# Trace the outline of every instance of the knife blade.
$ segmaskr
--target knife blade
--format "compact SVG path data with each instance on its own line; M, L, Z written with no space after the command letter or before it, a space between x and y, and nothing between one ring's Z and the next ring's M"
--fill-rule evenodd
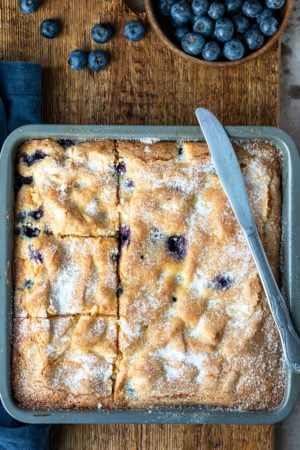
M239 222L247 236L252 235L256 227L249 204L244 180L237 157L230 140L222 125L210 111L199 107L196 111L196 116L198 120L204 136L210 150L212 158L223 188L228 198L230 204Z

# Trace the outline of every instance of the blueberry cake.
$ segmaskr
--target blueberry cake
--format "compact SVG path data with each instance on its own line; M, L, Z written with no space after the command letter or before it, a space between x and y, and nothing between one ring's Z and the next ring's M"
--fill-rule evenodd
M82 314L86 313L110 315L117 316L117 301L116 292L117 288L116 261L118 254L118 246L115 238L105 238L99 237L83 238L70 236L64 237L43 234L30 239L30 243L21 237L15 238L15 300L14 304L16 317L50 317L60 315Z
M111 236L116 235L118 228L117 195L117 178L115 168L114 144L110 141L89 142L76 144L71 141L65 141L55 142L50 140L29 141L20 148L17 166L16 187L19 191L16 201L16 228L18 232L27 235L37 234L44 231L60 235L89 236Z
M14 269L15 284L14 307L15 327L13 361L13 388L17 399L24 407L45 408L96 407L100 404L108 408L130 408L169 405L205 405L256 410L272 408L281 402L284 385L280 341L250 252L218 179L206 145L202 143L103 141L88 143L45 140L25 143L20 150L17 163L16 228ZM256 222L275 276L279 277L280 217L281 213L279 154L276 149L266 143L244 142L236 144L236 150L245 179ZM97 203L97 214L91 214L90 203Z
M115 318L90 316L72 316L49 319L30 318L26 319L14 319L14 344L15 350L13 356L13 384L15 388L15 397L22 406L36 409L55 408L90 407L112 406L113 397L113 373L117 350L116 343L117 334Z

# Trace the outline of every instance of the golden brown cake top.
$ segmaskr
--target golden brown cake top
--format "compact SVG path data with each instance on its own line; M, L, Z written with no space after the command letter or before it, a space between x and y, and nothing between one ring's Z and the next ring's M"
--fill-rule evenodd
M103 141L80 143L71 143L67 148L52 140L35 140L24 143L19 150L17 169L20 190L16 199L16 214L20 219L18 225L19 229L34 227L61 235L95 236L110 235L115 235L118 229L117 196L117 181L115 163L114 145L112 141Z

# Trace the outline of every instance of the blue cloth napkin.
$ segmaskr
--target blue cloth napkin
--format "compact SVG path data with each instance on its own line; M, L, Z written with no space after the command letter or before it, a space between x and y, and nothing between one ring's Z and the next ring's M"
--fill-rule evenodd
M0 146L2 144L7 135L12 131L20 126L27 124L41 123L41 81L42 70L40 65L26 62L0 62Z
M9 133L18 127L27 124L41 123L41 65L22 62L0 62L0 149L4 140ZM48 434L48 427L41 425L26 425L15 420L8 414L0 403L0 450L43 450L47 448Z

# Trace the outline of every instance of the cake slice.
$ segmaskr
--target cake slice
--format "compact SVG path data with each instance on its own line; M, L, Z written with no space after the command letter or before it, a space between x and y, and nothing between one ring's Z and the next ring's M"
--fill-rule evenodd
M101 238L63 237L41 234L33 238L19 237L15 238L14 267L15 293L14 298L14 312L16 317L42 317L78 314L100 314L117 316L117 267L118 247L116 238Z
M15 398L22 407L33 409L91 408L109 407L112 403L112 380L116 355L116 320L111 318L84 316L47 319L14 319L13 342L12 388Z
M115 166L114 141L103 141L79 143L75 144L71 142L67 148L52 140L37 140L24 143L19 149L16 179L16 186L19 190L16 197L16 228L18 233L29 236L35 228L58 235L95 236L116 236L119 227L117 205L117 176Z

